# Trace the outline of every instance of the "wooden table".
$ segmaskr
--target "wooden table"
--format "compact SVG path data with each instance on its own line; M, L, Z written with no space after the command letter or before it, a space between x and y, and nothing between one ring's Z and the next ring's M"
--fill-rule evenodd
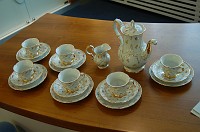
M86 131L104 131L108 130L127 131L137 131L141 132L148 131L177 131L200 131L200 119L190 113L191 109L200 101L200 70L199 66L200 46L200 24L178 24L156 23L143 23L147 29L143 37L146 42L152 38L158 39L158 45L153 47L153 52L144 70L137 74L128 73L123 69L123 65L119 60L117 54L119 45L119 41L115 34L112 26L114 21L95 20L82 18L67 17L51 14L47 14L31 25L21 31L7 42L0 46L0 107L15 113L34 119L47 123L75 130ZM71 104L63 104L56 101L52 98L49 92L51 84L57 77L58 73L51 70L48 64L49 59L55 52L56 47L65 43L71 43L78 49L85 51L87 45L92 44L96 46L105 42L110 44L112 48L109 52L111 56L110 66L103 70L98 69L91 57L87 55L87 60L78 70L91 76L94 81L94 88L91 94L85 99L79 102ZM21 47L21 43L26 39L31 37L36 37L42 42L49 44L51 48L50 54L44 59L38 62L46 67L48 71L48 75L45 81L36 88L22 92L11 89L8 85L7 80L10 74L13 72L12 67L17 61L15 57L16 53ZM136 80L141 84L143 91L141 99L133 106L122 110L115 110L106 108L99 103L95 97L95 89L100 82L105 79L108 74L116 71L123 71ZM193 81L184 86L172 88L163 86L158 84L152 80L148 72L150 65L166 53L173 53L178 54L194 68L195 74Z

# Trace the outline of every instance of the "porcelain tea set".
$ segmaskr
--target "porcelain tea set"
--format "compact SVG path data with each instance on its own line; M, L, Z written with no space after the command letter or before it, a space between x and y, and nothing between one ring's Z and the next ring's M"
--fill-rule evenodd
M96 97L99 102L99 103L108 108L117 109L123 109L131 106L135 104L140 98L142 94L142 88L140 84L135 80L131 78L126 74L123 72L113 72L108 75L105 80L101 81L97 87L95 93Z
M60 45L60 46L56 48L56 53L50 58L49 65L51 69L55 71L60 72L65 69L68 68L79 68L86 60L86 56L84 52L82 50L76 49L75 48L72 44L64 44Z
M80 72L77 68L83 65L86 60L86 54L81 50L76 48L71 44L63 44L56 48L55 53L49 58L49 66L53 71L59 72L58 77L52 84L50 88L50 93L53 99L62 103L73 103L81 100L87 97L91 92L94 86L94 83L92 79L88 74ZM8 79L8 84L12 89L21 91L30 89L35 87L42 83L47 76L47 70L42 64L35 64L35 62L42 60L49 54L51 49L49 45L41 42L36 38L30 38L21 43L22 47L17 53L15 58L19 61L13 67L13 72ZM127 72L138 73L144 68L151 53L152 47L150 46L158 44L156 40L152 39L145 43L142 38L145 28L142 24L136 24L133 20L130 22L124 23L119 19L114 19L113 28L120 41L120 45L118 51L118 55L119 59L124 66L124 68ZM115 109L123 109L134 105L140 98L142 94L142 87L137 81L131 78L125 72L113 72L108 75L98 85L95 91L95 96L99 103L108 108ZM194 75L194 69L177 54L165 54L157 61L152 64L149 69L149 74L154 81L162 85L172 87L176 87L184 85L190 82ZM88 45L85 50L88 55L90 55L99 69L104 69L108 67L110 62L110 56L107 52L112 49L106 42L98 46Z
M193 68L178 55L174 54L165 54L157 61L151 65L149 69L149 73L152 79L156 82L162 85L172 87L176 87L184 85L190 82L192 79L194 75L194 71Z
M122 63L123 64L126 71L129 72L137 73L143 69L144 69L146 63L151 53L151 46L157 44L157 41L154 39L149 40L148 43L145 43L142 38L142 36L145 30L146 30L144 26L141 24L136 24L133 20L129 23L125 23L125 24L119 19L115 19L114 22L113 27L117 37L118 37L120 41L120 45L118 51L118 55L119 59ZM118 24L120 27L120 33L117 27Z
M26 39L22 44L22 48L18 51L16 55L16 59L19 61L24 60L31 60L32 62L36 62L41 60L47 56L50 52L51 49L49 45L45 43L39 42L40 41L36 38L28 38L30 39Z
M107 44L105 43L101 45L100 45L96 47L95 47L92 45L87 46L86 51L86 53L92 56L94 60L94 61L97 65L99 69L103 69L109 66L110 59L110 55L106 52L108 51L112 48ZM95 55L91 52L87 51L91 48L92 50L95 54Z
M113 25L114 30L116 34L120 41L120 45L118 50L118 54L119 60L123 63L124 67L124 69L128 72L137 73L144 69L146 63L151 53L152 49L152 45L156 45L157 41L154 39L149 40L148 43L145 43L142 38L143 32L144 34L145 28L142 24L136 24L132 19L132 21L128 23L124 23L119 19L115 19ZM156 82L162 85L171 87L175 87L184 85L190 82L192 79L194 75L194 71L192 67L182 59L179 55L173 54L166 54L161 57L158 61L151 65L149 69L149 73L152 79ZM118 28L119 25L119 30Z
M47 70L43 65L39 64L33 64L33 62L29 60L23 60L16 63L13 68L14 72L10 75L8 79L8 83L11 88L15 90L19 90L22 91L27 90L33 88L37 86L43 82L47 76Z
M71 103L79 101L87 97L91 92L93 88L94 84L94 83L91 77L88 75L84 73L80 73L80 71L74 68L69 68L62 71L58 74L58 79L55 80L51 86L50 91L52 97L57 101L63 103Z

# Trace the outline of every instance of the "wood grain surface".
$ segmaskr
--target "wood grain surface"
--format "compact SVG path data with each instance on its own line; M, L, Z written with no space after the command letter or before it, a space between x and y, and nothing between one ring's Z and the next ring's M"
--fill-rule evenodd
M191 24L143 23L147 29L143 37L146 42L153 38L158 39L158 45L152 47L152 54L148 61L144 70L137 74L128 73L123 69L123 65L119 60L117 54L119 45L119 41L115 34L112 26L114 21L109 21L89 19L63 16L51 14L46 14L34 23L21 31L15 36L0 46L0 107L10 111L36 120L70 129L82 131L134 131L145 132L150 131L157 132L164 131L169 132L176 131L193 131L200 132L200 119L190 113L191 109L200 101L200 70L199 66L200 46L200 24ZM94 82L94 87L91 94L85 99L79 102L71 104L63 104L56 101L50 96L50 86L57 77L58 73L51 70L48 64L50 58L55 52L56 47L62 44L67 43L73 44L76 48L85 52L86 46L90 44L96 46L106 42L113 48L108 52L111 56L110 66L102 70L98 69L91 57L87 55L87 61L78 69L83 72L91 76ZM48 75L45 81L37 87L30 90L20 92L12 89L8 86L8 78L13 71L14 64L17 63L16 56L17 51L21 48L21 44L26 38L36 37L42 42L49 44L51 48L50 54L44 59L36 63L44 65L48 71ZM100 82L105 79L108 74L116 71L121 71L126 73L141 84L143 92L141 98L134 106L121 110L117 110L109 109L99 104L95 96L95 89ZM184 86L172 88L163 86L158 84L152 80L148 72L150 65L166 53L174 53L179 55L194 68L195 74L193 81Z

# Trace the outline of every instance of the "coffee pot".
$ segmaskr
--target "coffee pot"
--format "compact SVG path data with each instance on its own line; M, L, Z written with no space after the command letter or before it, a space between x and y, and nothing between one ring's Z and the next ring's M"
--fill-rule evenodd
M118 49L118 56L120 60L123 64L126 71L129 72L137 73L144 69L146 63L151 53L152 45L156 45L157 44L157 40L156 39L152 39L147 42L149 43L145 43L142 38L144 31L145 33L146 28L141 24L136 24L133 19L132 21L128 23L124 23L119 19L115 19L113 25L114 30L116 34L120 41L120 45ZM118 31L118 27L119 25L119 29ZM120 29L120 33L119 31Z

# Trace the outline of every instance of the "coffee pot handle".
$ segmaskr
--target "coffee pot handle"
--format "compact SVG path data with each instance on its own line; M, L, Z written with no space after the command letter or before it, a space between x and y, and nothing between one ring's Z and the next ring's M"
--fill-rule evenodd
M86 53L92 56L93 57L94 57L93 53L88 51L91 47L93 52L94 50L94 46L92 45L88 45L86 48Z
M123 39L117 27L117 23L120 27L120 29L123 25L124 26L123 22L119 19L116 18L114 21L113 26L113 30L114 28L115 33L120 40L120 44L123 44Z

